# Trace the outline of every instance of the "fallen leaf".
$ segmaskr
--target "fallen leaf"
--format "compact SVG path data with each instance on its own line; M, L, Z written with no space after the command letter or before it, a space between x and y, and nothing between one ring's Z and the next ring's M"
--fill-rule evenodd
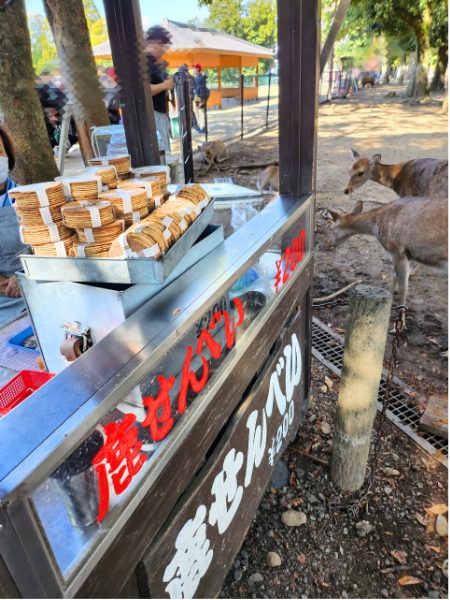
M407 576L409 575L401 577L398 581L398 583L402 586L419 584L422 583L422 579L412 576Z
M291 500L290 503L292 506L296 507L303 504L304 502L305 501L301 498L295 498Z
M306 562L306 558L305 554L301 553L297 556L297 561L303 564Z
M448 511L448 506L445 504L436 504L426 509L426 513L433 515L442 515L447 513Z
M425 545L425 547L428 551L432 551L437 553L440 554L441 552L441 551L440 547L433 546L429 545Z
M427 526L427 522L426 518L425 518L418 513L414 513L414 516L415 518L421 525L426 526Z
M407 552L403 551L392 550L390 554L394 557L394 559L402 565L406 565L407 563Z

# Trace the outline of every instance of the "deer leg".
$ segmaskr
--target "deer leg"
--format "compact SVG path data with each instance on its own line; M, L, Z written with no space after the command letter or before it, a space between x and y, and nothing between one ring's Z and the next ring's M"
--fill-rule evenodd
M408 283L410 270L408 258L403 255L394 258L394 264L396 276L398 281L399 289L400 301L400 305L406 306L406 300L408 292ZM401 330L404 330L406 327L406 316L405 311L402 311L401 322Z

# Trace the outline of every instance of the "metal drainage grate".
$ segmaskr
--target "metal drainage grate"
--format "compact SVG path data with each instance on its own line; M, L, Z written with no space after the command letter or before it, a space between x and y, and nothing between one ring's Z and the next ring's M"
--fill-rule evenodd
M402 390L408 390L408 386L398 378L394 377L389 396L388 409L386 413L387 418L403 431L416 443L422 448L434 456L438 461L447 466L448 448L448 440L438 435L419 429L420 416L412 401ZM312 354L340 378L343 358L344 339L330 329L318 319L313 316L312 341ZM378 395L378 410L381 410L386 384L386 372L384 368ZM416 397L414 402L421 400Z

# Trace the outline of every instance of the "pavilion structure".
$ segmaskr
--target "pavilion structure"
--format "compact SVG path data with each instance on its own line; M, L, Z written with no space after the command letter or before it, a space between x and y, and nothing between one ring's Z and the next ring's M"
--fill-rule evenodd
M184 63L190 67L194 64L199 63L208 76L208 83L211 93L208 103L209 107L221 107L231 98L238 98L240 94L240 76L244 69L249 69L253 75L258 75L259 61L265 59L273 60L273 52L269 49L214 29L203 27L198 27L165 19L162 24L171 34L172 44L164 57L167 61L169 70L174 70L178 68ZM258 77L250 77L245 81L244 94L244 100L249 101L258 99ZM108 41L93 47L94 57L98 63L111 61L111 49Z

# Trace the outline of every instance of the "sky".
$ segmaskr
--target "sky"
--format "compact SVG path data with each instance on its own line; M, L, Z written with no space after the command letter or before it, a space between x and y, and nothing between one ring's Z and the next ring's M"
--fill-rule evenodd
M140 0L141 13L144 29L155 24L161 23L164 17L177 21L184 22L195 17L202 19L206 18L209 11L205 8L199 8L196 0L166 0L162 3L161 0ZM27 12L29 14L44 14L42 0L25 0ZM103 2L100 0L94 0L101 14L104 15Z

